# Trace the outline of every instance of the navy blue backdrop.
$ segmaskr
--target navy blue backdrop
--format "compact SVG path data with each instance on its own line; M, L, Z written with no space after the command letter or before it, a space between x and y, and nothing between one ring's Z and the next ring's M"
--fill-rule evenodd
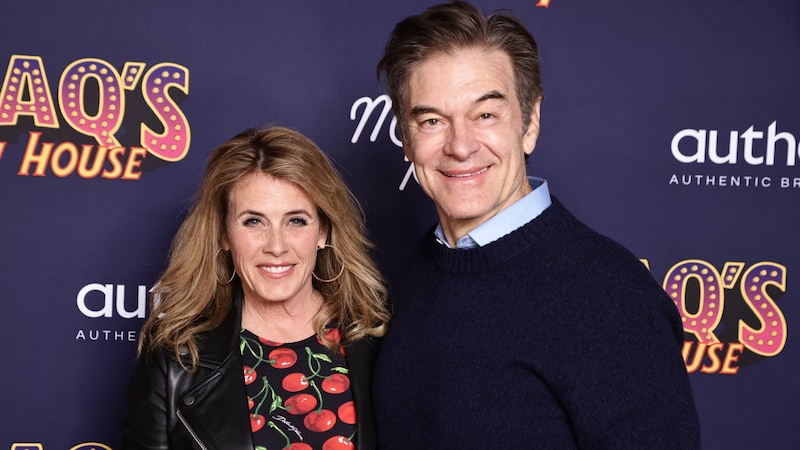
M332 158L364 207L380 266L396 287L410 246L435 220L435 212L417 185L393 133L392 120L373 70L394 23L431 5L430 1L379 2L362 0L135 2L84 0L69 2L31 0L3 5L0 34L0 236L2 297L0 303L0 390L0 449L117 449L139 329L144 318L146 293L163 267L169 245L211 149L244 128L266 123L293 127L313 138ZM549 180L551 191L588 224L625 244L646 263L682 312L686 334L685 358L700 411L705 449L788 448L800 441L800 384L796 382L800 355L793 327L800 324L798 208L800 197L800 5L795 0L753 1L657 1L482 0L475 3L485 10L511 9L527 23L540 44L545 94L540 138L528 171Z

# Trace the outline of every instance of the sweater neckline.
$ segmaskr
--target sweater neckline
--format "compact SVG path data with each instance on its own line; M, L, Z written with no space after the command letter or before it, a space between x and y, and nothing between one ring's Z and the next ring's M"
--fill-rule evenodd
M549 231L558 226L559 219L566 211L554 197L552 203L542 214L517 229L495 241L480 247L469 249L452 249L437 242L432 230L426 236L427 245L438 267L445 272L459 273L490 272L504 266L509 260L514 259L521 254L530 254L535 253L535 248L551 235Z

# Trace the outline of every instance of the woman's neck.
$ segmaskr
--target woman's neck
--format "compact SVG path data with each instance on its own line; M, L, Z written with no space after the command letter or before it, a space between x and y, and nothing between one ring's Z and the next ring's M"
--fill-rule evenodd
M321 294L313 289L307 301L299 302L269 302L250 300L245 296L242 313L242 326L261 338L276 342L296 342L307 338L315 333L314 319L323 306L323 299Z

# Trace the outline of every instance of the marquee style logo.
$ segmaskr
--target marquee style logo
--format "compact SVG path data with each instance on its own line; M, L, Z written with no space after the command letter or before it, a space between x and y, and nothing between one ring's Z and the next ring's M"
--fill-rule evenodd
M762 261L748 267L742 262L726 262L720 271L710 263L699 259L690 259L676 263L668 270L663 279L663 288L674 302L682 318L684 331L693 338L684 343L682 351L688 373L731 375L738 373L740 367L777 355L783 350L787 339L787 321L775 300L786 292L787 280L787 270L785 266L774 262Z
M163 162L169 163L182 160L189 150L191 134L188 120L172 95L179 92L184 96L189 94L189 70L183 66L166 61L149 67L144 62L126 62L120 71L102 59L86 58L73 61L61 72L55 98L51 90L44 62L40 56L12 55L0 91L0 127L17 127L21 118L29 118L38 129L54 129L93 139L94 144L78 144L67 139L47 141L40 130L29 130L27 143L21 156L17 175L42 177L50 174L62 178L75 174L84 179L96 178L138 180L142 173L142 164L148 154ZM127 129L138 129L138 141L126 148L120 141ZM9 142L0 140L0 161ZM138 86L142 98L129 96ZM146 104L147 113L141 112L146 106L137 107L136 102ZM125 117L131 111L134 118ZM67 126L62 126L58 115Z
M79 444L70 448L70 450L112 450L111 447L101 443L93 442L88 442ZM40 443L13 443L10 450L44 450L44 446Z
M767 126L766 131L758 130L754 124L742 132L733 130L728 133L727 150L718 130L694 129L682 129L673 136L670 146L673 158L680 163L706 166L711 165L716 168L737 166L744 167L763 167L782 170L795 168L800 157L800 143L792 133L778 130L777 120ZM800 177L787 174L772 176L733 173L719 174L681 174L673 173L669 180L669 185L762 188L800 188Z

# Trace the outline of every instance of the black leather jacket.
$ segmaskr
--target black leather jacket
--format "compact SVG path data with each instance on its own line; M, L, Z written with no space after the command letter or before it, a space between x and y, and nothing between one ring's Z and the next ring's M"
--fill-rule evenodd
M163 449L254 450L250 426L241 355L238 349L241 318L241 298L238 297L230 313L219 327L201 335L198 341L200 349L200 363L196 373L190 374L180 366L174 353L169 351L155 351L143 358L129 386L130 413L123 429L122 449ZM346 347L346 358L357 415L356 449L377 449L377 442L373 419L370 388L372 368L378 346L377 339L368 338Z

